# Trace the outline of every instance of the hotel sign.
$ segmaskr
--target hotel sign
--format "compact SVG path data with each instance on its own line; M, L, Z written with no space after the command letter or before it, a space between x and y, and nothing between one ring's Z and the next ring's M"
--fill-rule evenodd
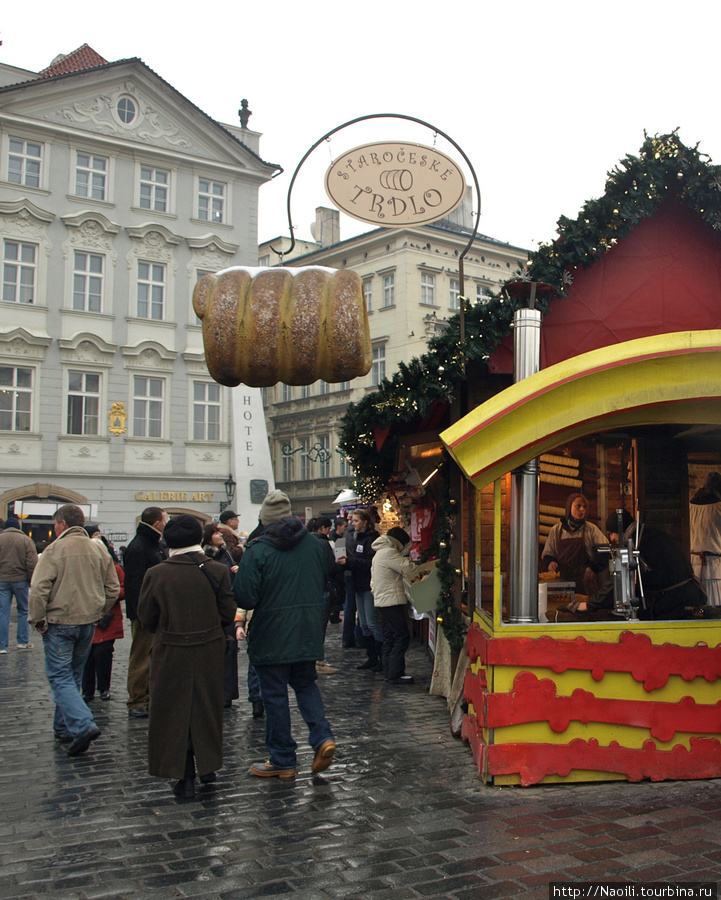
M382 142L363 145L347 152L335 160L326 172L325 180L326 192L335 206L353 218L377 226L395 226L431 223L449 214L462 202L466 188L465 177L456 163L449 157L434 148L412 143Z

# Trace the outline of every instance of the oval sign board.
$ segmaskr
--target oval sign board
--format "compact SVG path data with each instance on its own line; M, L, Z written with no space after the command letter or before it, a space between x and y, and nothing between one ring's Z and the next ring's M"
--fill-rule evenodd
M449 157L434 148L412 143L380 142L360 146L345 153L332 163L325 175L326 193L335 206L353 218L373 225L390 227L403 225L428 224L446 216L460 204L465 194L466 186L465 177L457 164Z

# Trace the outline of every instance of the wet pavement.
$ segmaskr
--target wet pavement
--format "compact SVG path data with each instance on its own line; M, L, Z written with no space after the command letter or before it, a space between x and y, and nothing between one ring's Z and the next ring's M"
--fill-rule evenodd
M264 722L252 720L249 704L241 699L225 716L225 765L216 783L202 787L192 802L175 799L168 782L146 775L147 721L127 718L125 680L130 638L116 642L112 700L91 704L103 734L84 756L70 760L52 735L52 703L44 673L41 640L28 652L15 650L13 622L9 653L0 658L0 898L158 898L210 897L225 900L272 897L305 900L358 897L391 900L447 898L548 898L548 882L618 882L678 884L721 881L721 781L629 785L621 783L515 788L484 787L477 775L468 746L451 736L444 699L427 694L432 668L425 649L414 643L408 655L408 671L417 677L413 687L389 687L372 673L355 671L362 654L340 648L339 626L330 626L326 657L339 674L319 678L338 747L333 767L313 778L306 729L294 708L294 733L300 748L296 781L259 780L246 774L249 763L264 759ZM241 693L243 697L245 656L241 650Z

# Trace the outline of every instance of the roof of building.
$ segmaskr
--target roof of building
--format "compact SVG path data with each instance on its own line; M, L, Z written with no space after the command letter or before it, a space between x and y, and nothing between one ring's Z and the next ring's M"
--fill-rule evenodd
M86 43L69 54L62 54L56 57L51 64L39 73L39 77L50 77L78 72L99 66L105 65L109 62L98 53Z
M140 66L165 85L198 113L227 135L232 141L240 146L263 165L276 170L278 174L283 171L281 166L264 160L226 127L206 113L137 57L132 57L111 62L105 60L87 44L84 44L70 54L57 56L50 66L40 72L36 78L0 87L0 95L13 91L26 90L30 87L41 83L76 77L90 71L132 64Z

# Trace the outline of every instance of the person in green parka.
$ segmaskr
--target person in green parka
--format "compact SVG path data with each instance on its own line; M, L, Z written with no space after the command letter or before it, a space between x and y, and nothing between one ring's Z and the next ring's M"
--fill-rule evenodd
M297 517L291 515L290 500L282 491L274 490L267 495L261 507L260 520L264 529L258 538L247 543L233 586L233 592L239 608L254 611L248 632L248 656L259 677L266 714L266 742L268 760L251 765L249 774L260 777L294 778L296 771L296 743L292 738L288 690L289 685L294 690L299 710L309 729L309 742L314 752L313 773L324 771L332 762L336 747L316 679L316 660L321 659L323 651L323 596L326 572L324 549Z

